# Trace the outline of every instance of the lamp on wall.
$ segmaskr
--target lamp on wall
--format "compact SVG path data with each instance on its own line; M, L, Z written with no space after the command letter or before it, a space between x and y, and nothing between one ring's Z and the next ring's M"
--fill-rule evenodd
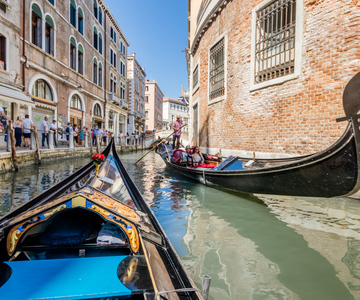
M72 82L76 84L77 85L77 89L79 93L82 93L83 92L83 88L77 81L73 79L69 76L65 76L65 75L66 74L62 73L60 74L62 78L63 78L65 82Z

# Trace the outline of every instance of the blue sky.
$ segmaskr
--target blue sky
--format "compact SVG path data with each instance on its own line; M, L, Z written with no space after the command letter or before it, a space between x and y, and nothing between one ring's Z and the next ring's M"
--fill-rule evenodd
M181 96L181 84L187 90L188 85L185 52L181 52L187 47L187 0L104 0L107 5L116 19L123 32L131 45L128 50L128 55L135 51L137 61L145 68L146 78L150 80L156 79L165 97L169 97L176 98Z

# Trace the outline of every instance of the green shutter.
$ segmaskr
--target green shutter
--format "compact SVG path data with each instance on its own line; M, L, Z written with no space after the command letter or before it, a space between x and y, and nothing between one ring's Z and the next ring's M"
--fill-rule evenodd
M96 66L97 64L97 60L98 59L94 58L93 61Z
M83 48L80 44L78 47L79 52L83 53Z
M72 36L70 40L70 41L72 45L76 48L76 42L74 38Z
M52 28L54 28L54 24L53 21L50 16L46 16L45 20L48 25Z
M74 8L76 11L76 5L74 0L70 0L70 3Z
M42 16L42 14L40 8L35 4L32 5L32 10L37 16L41 18Z
M98 32L96 28L97 27L94 27L94 31L97 35L98 33Z
M83 19L84 17L83 16L83 12L81 8L78 9L78 13Z
M99 63L99 69L102 69L102 65L103 64Z

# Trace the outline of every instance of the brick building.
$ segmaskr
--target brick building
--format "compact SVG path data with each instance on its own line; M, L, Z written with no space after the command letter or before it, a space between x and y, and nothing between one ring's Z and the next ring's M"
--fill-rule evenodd
M349 0L258 0L254 1L238 0L188 0L189 27L188 31L189 43L187 55L189 81L190 115L192 123L191 132L192 143L216 152L220 147L224 154L250 155L255 151L259 157L297 155L313 153L324 149L336 141L344 130L346 123L336 123L335 118L343 116L342 101L342 93L347 83L360 69L360 20L359 15L360 5L359 1Z
M145 82L145 115L146 119L145 124L145 130L151 130L155 129L158 130L162 130L163 122L163 94L155 79L151 81L147 80Z
M128 62L127 66L128 92L129 114L128 119L128 132L131 136L132 133L142 135L145 131L145 78L146 74L144 69L135 58L135 53L133 53L127 57Z
M126 71L126 51L129 43L111 13L106 6L103 1L57 0L18 0L10 2L15 11L10 20L15 23L17 34L10 43L18 44L18 48L6 48L6 56L11 57L11 67L15 66L19 70L16 74L16 82L23 91L23 95L31 98L32 106L26 109L35 125L39 126L45 115L59 120L59 125L64 126L68 121L81 127L85 125L89 127L97 124L117 133L120 125L124 124L127 117L126 103L122 105L121 100L125 101L126 87L126 81L125 72L121 73L121 68ZM23 117L25 110L21 110L12 117L19 115ZM6 10L6 14L12 14L12 10ZM4 30L0 28L0 36Z

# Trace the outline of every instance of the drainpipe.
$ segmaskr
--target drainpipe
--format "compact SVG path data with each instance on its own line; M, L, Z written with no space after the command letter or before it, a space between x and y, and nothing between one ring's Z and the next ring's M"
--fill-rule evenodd
M104 90L104 101L105 99L104 108L104 119L106 125L106 118L105 120L106 114L107 99L106 94L107 76L107 65L106 61L107 47L107 33L106 18L107 10L104 10L104 29L105 27L104 34L104 84L103 82ZM104 130L105 132L105 127Z
M25 10L26 0L23 0L23 25L22 23L23 28L23 32L22 36L23 40L22 54L25 60L23 63L22 68L22 77L23 91L25 91L25 69L27 62L27 57L25 54L25 44L26 46L25 39Z

